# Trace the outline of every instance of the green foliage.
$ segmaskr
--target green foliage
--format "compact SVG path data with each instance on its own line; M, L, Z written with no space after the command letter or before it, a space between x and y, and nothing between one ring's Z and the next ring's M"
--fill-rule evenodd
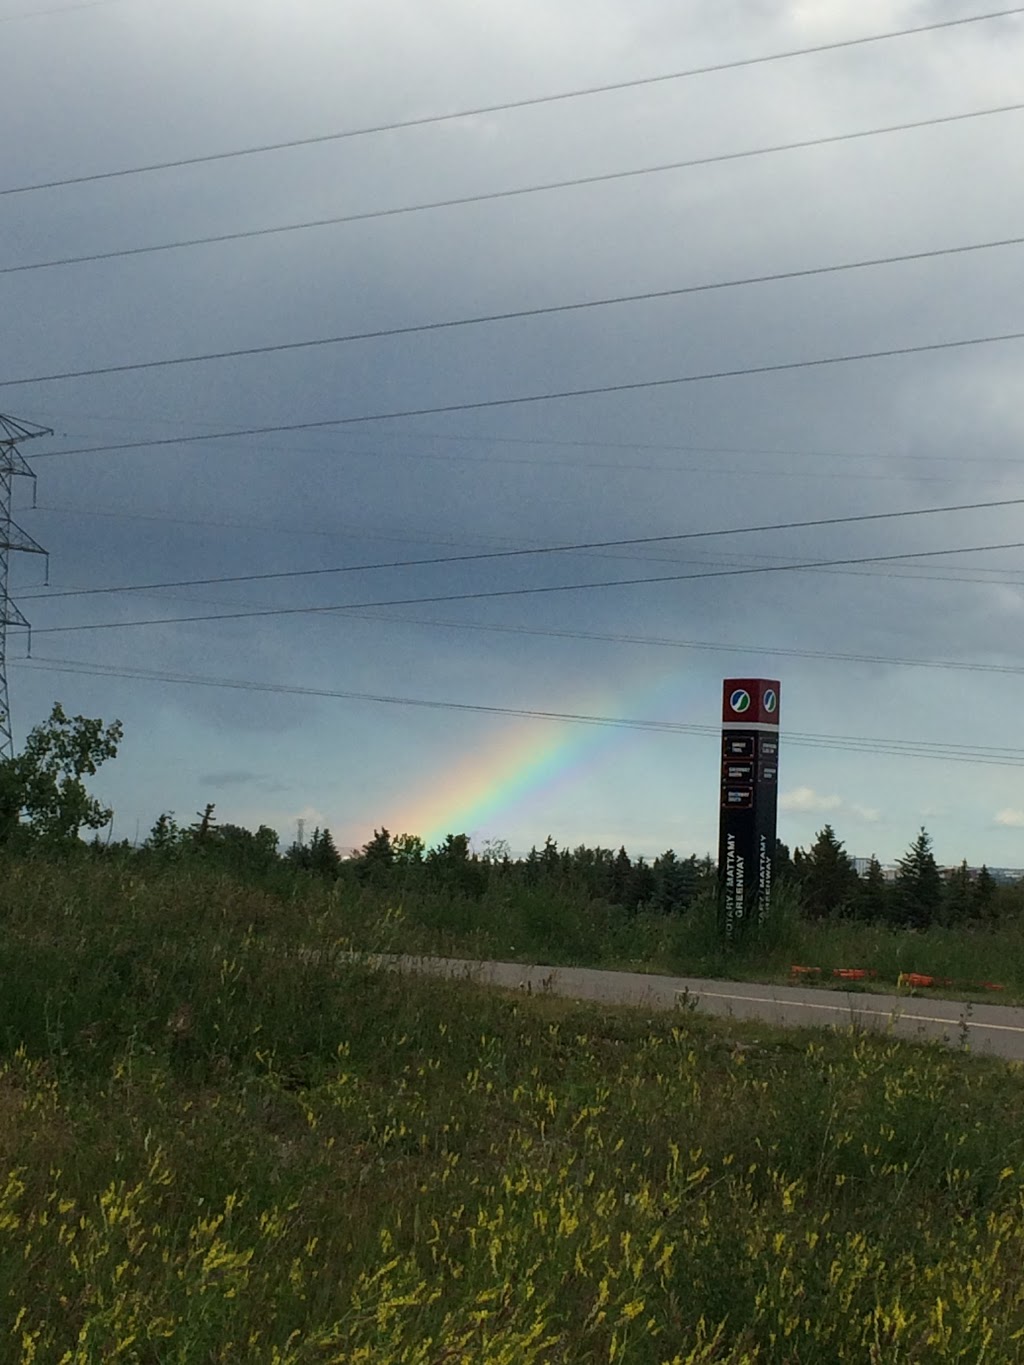
M356 861L357 874L361 881L375 885L381 885L385 883L394 863L394 853L389 832L386 828L374 831L374 836L363 848Z
M113 812L87 793L83 778L94 775L102 763L116 756L123 733L119 720L105 726L103 721L80 716L68 717L60 703L55 703L47 720L32 729L20 754L0 762L0 842L6 843L19 838L52 843L73 841L81 829L100 829L109 823Z
M779 1033L764 1027L507 993L376 969L348 953L356 926L380 947L394 928L358 884L299 875L282 896L223 875L206 858L89 860L77 866L6 858L0 883L0 1305L11 1362L223 1362L533 1365L667 1365L1018 1360L1024 1327L1024 1087L1009 1065L860 1033ZM618 913L598 926L673 934L686 916ZM866 934L863 924L805 925L808 933Z
M938 919L943 898L942 880L931 847L930 837L923 826L908 851L900 861L893 900L893 914L899 922L917 929L924 929Z
M404 833L395 837L392 841L392 849L395 864L400 867L412 867L419 866L423 862L425 850L423 841L418 835Z
M213 842L216 837L216 820L214 815L215 807L214 803L207 803L202 812L197 812L195 822L189 827L188 834L194 844L201 847Z
M854 904L858 888L858 880L851 860L830 824L826 824L816 837L816 841L808 853L801 858L797 866L801 892L806 914L812 918L822 918L835 913L848 913Z
M428 851L424 863L428 882L437 887L475 899L482 895L488 880L488 870L470 850L468 836L464 833L447 835L442 844Z
M856 917L861 919L878 922L885 920L889 914L890 889L878 860L872 854L865 874L858 888L854 903Z
M979 871L974 887L973 901L975 912L982 918L990 916L995 908L996 898L996 884L987 867L983 865Z
M143 845L144 849L163 856L171 855L181 849L182 833L173 812L161 812L151 829L149 835Z
M945 888L941 913L942 922L950 925L963 923L970 919L975 910L977 899L966 861L963 861L950 875Z
M341 858L329 829L316 827L313 832L308 851L307 865L310 871L322 877L331 878L337 877L341 862Z

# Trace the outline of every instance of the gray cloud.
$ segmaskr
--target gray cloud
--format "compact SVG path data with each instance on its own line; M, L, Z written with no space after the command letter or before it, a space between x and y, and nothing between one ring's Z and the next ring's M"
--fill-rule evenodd
M480 547L600 539L1024 495L1016 380L1019 343L931 355L343 428L38 461L40 503L71 510L23 514L25 527L51 548L54 583L88 585L319 567ZM788 725L804 731L1005 745L1005 680L995 675L773 659L766 647L1018 664L1024 562L1016 551L845 573L781 574L431 606L422 615L477 623L719 640L751 651L721 656L318 615L46 636L46 627L198 612L392 599L766 562L892 553L1020 539L1016 509L897 523L758 536L570 559L484 563L31 604L35 654L167 673L552 710L582 709L713 722L721 674L745 669L783 675ZM22 375L420 322L984 240L1020 232L1024 189L1014 176L1022 114L570 190L185 251L2 277L10 328L0 338L0 373ZM131 3L20 26L2 184L20 183L443 111L952 16L953 5L825 6L728 3L687 16L668 3L475 6L391 0L356 13L308 0L297 6L251 5L243 29L216 5L171 10ZM1020 99L1021 24L1008 21L502 115L5 200L5 264L425 201L947 114ZM1024 252L1006 250L420 337L1 391L0 405L58 428L57 448L428 407L1018 330ZM55 694L129 724L114 794L142 816L203 799L178 771L283 784L357 840L420 790L451 790L454 819L484 820L457 804L453 774L479 763L499 790L515 722L182 683L13 673L15 720L27 726ZM573 840L620 826L656 846L713 841L713 755L695 738L652 750L624 739L621 772L488 820L518 848L543 837L546 818ZM783 760L789 786L845 794L842 814L919 809L922 786L954 810L943 831L951 857L984 860L992 808L1017 809L1012 769L958 769L796 749ZM895 855L915 833L887 813L877 825L880 856ZM1008 583L954 582L981 566Z

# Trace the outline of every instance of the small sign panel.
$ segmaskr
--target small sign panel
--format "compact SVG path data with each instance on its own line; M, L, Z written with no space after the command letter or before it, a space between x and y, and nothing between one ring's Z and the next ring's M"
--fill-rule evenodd
M754 753L754 737L750 735L735 735L727 734L723 741L723 753L726 758L752 758Z
M754 763L750 761L726 762L724 769L726 783L733 783L745 781L752 781L754 777Z

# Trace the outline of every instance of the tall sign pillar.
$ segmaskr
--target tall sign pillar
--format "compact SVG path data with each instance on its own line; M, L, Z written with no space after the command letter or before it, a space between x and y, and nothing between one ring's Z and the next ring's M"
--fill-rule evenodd
M727 942L738 942L753 925L765 923L770 909L777 823L780 684L776 679L725 679L723 687L719 853L718 864L721 932Z

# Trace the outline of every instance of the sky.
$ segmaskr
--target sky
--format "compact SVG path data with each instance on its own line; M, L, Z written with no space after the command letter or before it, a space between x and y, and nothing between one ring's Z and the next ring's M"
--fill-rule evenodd
M15 482L16 521L50 556L14 555L10 581L33 636L10 632L8 666L15 743L60 700L69 712L124 722L122 751L92 782L114 811L114 837L143 839L161 810L186 823L210 801L222 822L275 827L285 844L319 824L347 851L383 827L438 842L450 830L524 851L544 840L700 856L716 847L721 679L764 676L781 680L780 838L807 847L827 820L852 854L895 861L924 825L940 862L1024 867L1024 504L1024 340L979 340L1024 331L1024 245L1023 206L1024 59L1024 13L737 67L738 62L986 13L963 3L609 0L374 1L113 0L83 5L7 0L0 156L0 411L54 430L20 447L38 477ZM1011 505L837 524L835 519L985 502ZM131 174L107 174L284 142L305 144ZM169 365L149 363L276 345L292 349ZM582 543L587 550L464 558ZM915 259L791 277L898 255ZM564 92L572 98L473 113ZM930 126L834 139L921 121Z

